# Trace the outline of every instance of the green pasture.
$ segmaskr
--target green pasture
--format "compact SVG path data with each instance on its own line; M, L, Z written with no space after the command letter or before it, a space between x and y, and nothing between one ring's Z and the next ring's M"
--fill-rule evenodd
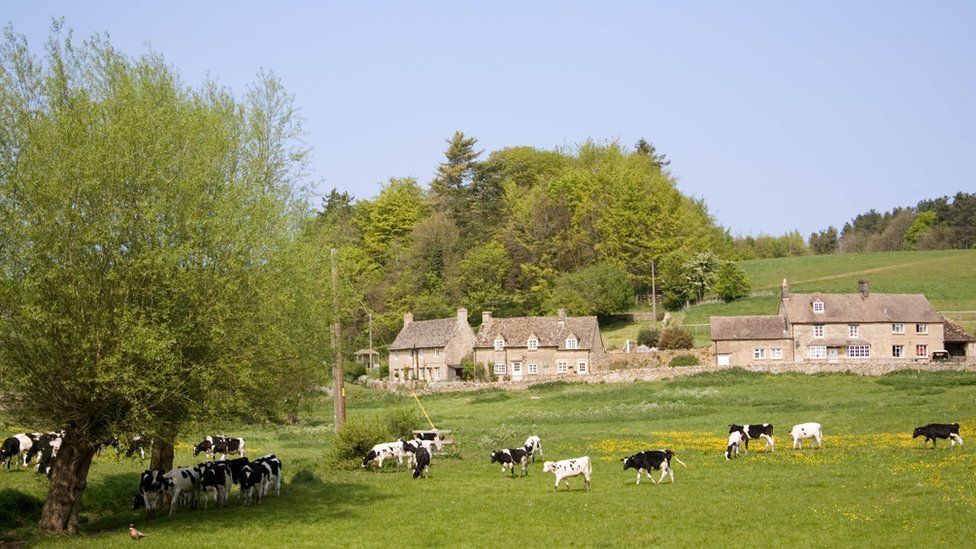
M9 530L11 522L31 523L38 509L22 503L18 512L6 502L44 497L46 482L29 471L0 472L0 523L7 538L58 546L127 546L126 526L131 522L150 535L142 544L164 547L390 546L425 547L548 546L634 546L652 544L687 547L751 544L767 546L914 546L927 543L959 548L971 545L976 512L976 373L901 373L875 378L846 375L761 375L734 370L655 383L576 385L557 382L518 392L490 391L427 397L422 400L438 428L453 429L460 444L460 457L435 457L430 480L412 480L408 473L327 467L328 423L314 419L301 426L214 426L213 430L246 437L251 456L274 451L285 463L283 495L244 509L233 494L228 509L180 512L151 520L128 509L142 463L103 456L94 462L83 506L84 534L73 538L40 537L30 525ZM541 435L546 460L590 455L594 462L593 491L584 494L580 480L571 480L572 491L552 492L553 476L541 474L542 463L532 464L528 478L504 478L488 458L491 449L520 445L528 434ZM622 470L619 458L638 450L671 447L689 467L676 467L676 484L634 486L635 472ZM727 463L721 455L729 422L773 422L778 451L769 454L758 443L751 452ZM413 401L351 386L349 415L352 422L382 415L394 407L416 406ZM917 424L949 420L961 422L965 447L928 449L908 435ZM825 448L790 451L789 427L808 420L824 424ZM195 432L178 447L177 465L194 464L189 445L201 435ZM319 418L327 418L330 402L322 401Z

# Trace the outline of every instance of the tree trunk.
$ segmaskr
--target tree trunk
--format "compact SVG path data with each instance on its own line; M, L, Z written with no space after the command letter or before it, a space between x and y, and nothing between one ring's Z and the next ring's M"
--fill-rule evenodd
M38 525L40 529L57 534L77 534L82 497L87 485L87 477L95 451L95 446L69 434L65 437L54 464L51 476L48 496L43 508Z
M150 469L156 469L165 471L169 471L173 469L174 455L174 446L173 442L163 440L157 436L153 440L151 454Z

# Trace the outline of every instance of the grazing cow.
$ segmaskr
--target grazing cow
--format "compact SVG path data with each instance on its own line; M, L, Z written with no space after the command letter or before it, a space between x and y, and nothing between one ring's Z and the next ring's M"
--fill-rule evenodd
M133 503L133 510L144 508L149 512L153 512L160 507L160 500L163 493L169 484L162 470L146 470L140 475L139 492L134 496Z
M118 437L114 436L108 438L97 444L96 449L96 455L100 457L106 449L110 447L115 449L116 456L120 456L120 441Z
M242 457L246 456L245 449L245 442L243 438L231 438L219 435L217 436L208 436L194 447L194 457L204 451L212 460L216 454L221 454L221 460L226 459L226 454L238 454Z
M963 440L959 434L959 423L951 424L929 424L915 429L913 435L913 439L921 436L925 437L923 444L927 444L930 439L935 449L936 445L936 439L949 439L951 447L957 442L962 446Z
M430 455L433 441L422 439L418 437L409 441L401 441L404 454L406 458L406 467L411 468L416 466L416 452L423 447Z
M206 509L209 501L211 491L214 492L214 497L218 508L227 505L227 501L230 490L233 484L231 469L227 462L223 461L201 464L197 467L201 470L200 485L200 489L204 494L204 509Z
M34 446L34 448L41 447L36 470L39 473L43 473L50 479L54 465L54 459L57 455L62 443L62 438L59 434L56 438L46 441L43 440Z
M559 461L545 461L543 468L544 473L550 472L554 473L556 480L554 486L554 491L558 489L560 481L564 482L565 486L569 489L568 478L582 475L584 479L584 490L589 491L592 472L591 460L588 456Z
M263 476L264 482L261 486L261 496L266 495L273 486L276 496L280 496L280 492L282 471L282 462L273 454L269 454L251 462L253 466L262 467L267 471Z
M416 479L423 475L429 480L429 472L431 459L431 455L428 449L420 446L415 453L415 458L416 464L413 473L413 478Z
M743 434L744 442L744 451L748 453L749 439L762 438L770 451L775 451L775 442L773 438L773 425L766 423L759 425L741 425L731 424L729 427L729 432L738 431Z
M669 448L664 450L648 450L640 452L629 457L621 458L625 470L632 468L637 470L637 480L636 484L639 485L641 480L641 473L644 473L653 483L657 483L650 474L650 470L656 470L660 469L662 471L660 481L669 476L673 484L674 480L673 469L670 464L672 458L685 467L685 464L679 460Z
M404 449L403 442L399 440L394 442L379 444L375 445L366 456L362 459L362 467L366 467L371 462L376 462L381 470L385 459L396 459L397 471L401 469L404 453Z
M145 459L145 454L147 449L151 448L153 441L153 439L145 437L140 434L132 436L128 441L128 447L125 453L125 458L132 458L137 451L140 455L140 459Z
M530 435L526 440L524 445L529 451L529 455L533 464L535 461L535 459L537 452L540 457L543 456L540 437L534 435Z
M52 432L50 433L36 433L31 436L33 444L30 449L24 457L24 465L29 464L34 458L47 452L49 458L55 457L61 446L62 442L62 435L59 433ZM35 469L40 472L40 464L38 464Z
M742 443L743 437L744 439L742 432L738 431L732 431L729 435L727 448L724 454L726 459L729 460L733 457L737 457L739 453L739 449Z
M257 501L259 505L263 494L262 489L265 485L269 470L262 464L258 464L253 462L244 466L241 471L241 477L240 488L244 501L244 505L250 504L255 493L257 494Z
M12 460L17 457L18 469L23 461L23 466L27 466L27 455L33 446L33 439L25 433L21 433L5 439L0 447L0 462L6 461L6 470L9 471Z
M515 478L514 468L516 464L520 464L521 468L521 476L528 476L527 466L527 462L530 451L529 446L519 448L498 450L491 454L491 463L497 463L501 464L501 470L503 477L505 472L506 468L510 469L512 477Z
M170 498L170 510L169 514L172 515L182 495L188 499L191 506L195 505L196 499L196 494L200 485L201 470L197 467L181 467L164 474L164 489Z
M817 443L817 448L822 448L822 428L819 423L812 422L795 425L790 432L793 439L793 449L802 449L802 440L811 439L815 439Z

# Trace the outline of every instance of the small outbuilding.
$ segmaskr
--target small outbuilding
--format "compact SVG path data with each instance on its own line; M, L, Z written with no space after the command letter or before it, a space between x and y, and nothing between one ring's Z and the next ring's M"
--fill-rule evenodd
M976 337L969 333L961 326L949 318L944 318L944 349L949 353L951 357L976 357Z

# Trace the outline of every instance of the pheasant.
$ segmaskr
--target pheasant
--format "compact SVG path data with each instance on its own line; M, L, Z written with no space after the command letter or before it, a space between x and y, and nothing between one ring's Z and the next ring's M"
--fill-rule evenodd
M129 534L132 539L138 541L147 536L147 534L141 532L134 527L134 524L130 524L129 529Z

